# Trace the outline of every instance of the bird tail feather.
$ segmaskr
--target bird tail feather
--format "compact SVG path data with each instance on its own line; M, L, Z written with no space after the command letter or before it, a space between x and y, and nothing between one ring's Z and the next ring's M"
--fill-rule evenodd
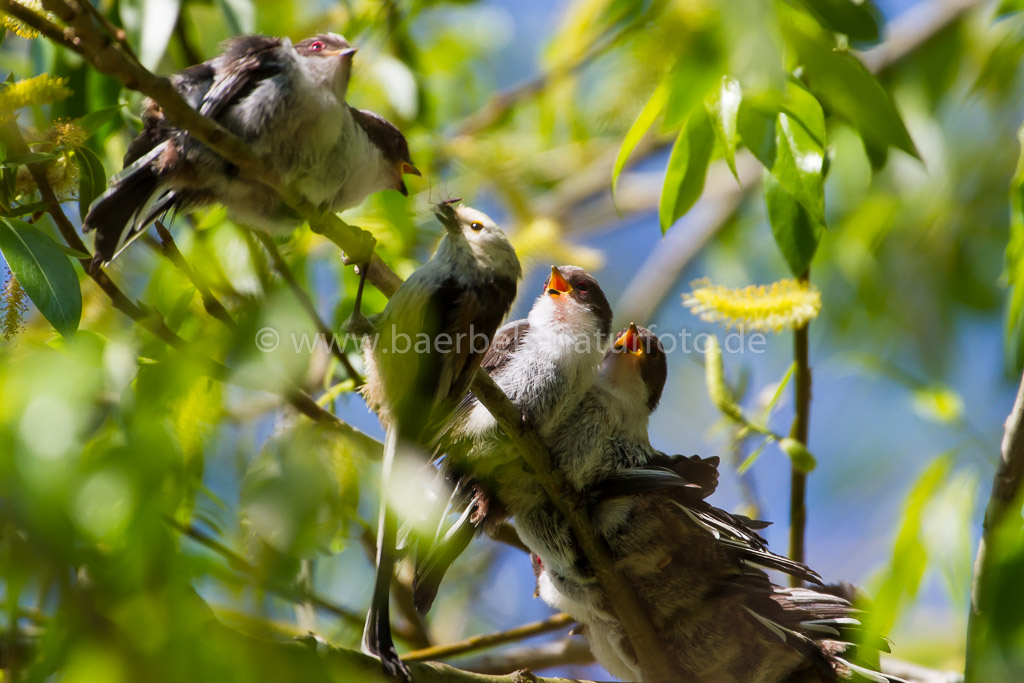
M93 202L83 224L83 231L95 230L95 248L97 260L103 263L110 262L151 223L163 213L174 207L178 197L175 192L163 186L153 163L165 150L169 142L163 142L132 163L111 180L108 189Z

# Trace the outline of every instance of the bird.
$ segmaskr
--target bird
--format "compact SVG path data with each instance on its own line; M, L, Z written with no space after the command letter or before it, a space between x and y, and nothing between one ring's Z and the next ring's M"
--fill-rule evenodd
M771 552L758 532L769 523L722 511L706 501L717 485L717 458L666 455L650 447L646 419L658 404L667 371L663 349L653 333L631 324L617 339L595 385L563 423L554 427L547 442L555 466L587 505L596 530L609 547L615 567L636 593L678 669L680 680L721 683L826 682L852 676L875 681L895 681L842 656L861 636L857 611L843 592L822 585L820 576L807 566ZM521 537L532 552L538 595L554 608L567 612L580 622L597 662L621 679L643 681L643 672L606 595L557 511L550 504L520 513L514 520ZM770 582L766 567L814 584L816 588L782 588ZM887 649L885 641L874 640L861 647Z
M524 422L542 435L590 388L610 341L612 310L605 293L595 278L581 267L568 265L552 267L526 318L507 323L497 333L481 365L522 414ZM453 486L452 507L461 508L456 524L445 530L440 524L435 540L420 539L413 585L415 607L423 614L430 608L445 572L481 528L491 530L520 505L533 505L545 495L527 471L516 450L477 398L469 393L454 412L434 447L436 455Z
M407 141L398 128L376 113L351 107L346 99L355 49L343 36L325 32L294 44L287 38L253 35L239 36L225 41L221 55L171 75L171 84L190 106L241 138L257 156L262 157L285 185L295 188L307 201L329 211L340 211L360 203L370 194L391 188L407 194L403 174L420 175L410 157ZM188 210L213 203L224 204L231 219L250 228L281 234L296 228L303 220L257 178L243 176L239 169L168 120L158 103L148 98L144 104L143 129L126 150L123 171L113 178L107 190L93 202L83 224L84 231L95 231L96 263L108 263L164 212Z
M389 480L396 461L422 452L426 460L427 449L465 395L497 329L513 303L522 271L515 251L498 225L484 213L450 200L437 205L434 212L446 230L433 256L401 285L380 315L370 321L374 333L363 340L367 378L362 391L368 405L377 412L386 430L382 468L382 486L376 557L377 573L363 640L363 650L380 657L386 673L407 681L409 672L394 650L388 610L390 584L396 557L397 522L388 502Z

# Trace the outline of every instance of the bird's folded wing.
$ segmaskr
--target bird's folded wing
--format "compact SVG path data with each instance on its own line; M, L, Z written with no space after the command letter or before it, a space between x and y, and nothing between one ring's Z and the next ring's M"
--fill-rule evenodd
M281 39L258 36L247 36L231 41L222 59L229 68L222 68L217 71L213 84L206 93L199 106L199 112L205 116L216 119L226 109L241 101L265 80L281 73L285 66L277 49L281 44Z

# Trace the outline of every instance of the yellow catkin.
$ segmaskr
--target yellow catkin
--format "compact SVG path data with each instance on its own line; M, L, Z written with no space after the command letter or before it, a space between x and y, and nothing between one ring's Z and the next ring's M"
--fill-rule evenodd
M57 159L51 162L46 168L47 179L57 197L62 201L77 198L79 175L79 167L66 152Z
M0 331L6 341L12 340L23 327L23 318L28 309L27 295L14 275L8 271L8 277L2 288L2 307L2 313L0 313Z
M17 110L28 105L46 104L61 100L71 95L71 90L67 88L67 79L54 77L48 74L42 74L35 77L18 81L0 89L0 124L12 119Z
M683 295L683 304L704 321L723 323L728 328L736 327L746 330L766 332L776 332L803 327L817 316L821 308L821 292L809 284L790 279L784 279L768 285L756 285L735 289L713 284L707 279L692 282L693 291Z
M78 120L58 120L53 123L52 127L48 133L47 138L56 144L72 148L77 148L83 146L88 138L88 131L82 126Z
M0 16L6 29L25 39L33 39L39 37L40 33L38 31L12 16L5 13ZM37 14L46 16L40 0L16 0L13 4L17 4Z

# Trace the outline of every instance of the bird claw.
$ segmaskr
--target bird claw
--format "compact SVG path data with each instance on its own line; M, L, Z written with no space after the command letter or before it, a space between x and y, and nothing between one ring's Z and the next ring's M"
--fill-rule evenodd
M412 674L406 663L401 660L393 648L388 647L379 656L383 672L390 678L400 683L412 683Z

